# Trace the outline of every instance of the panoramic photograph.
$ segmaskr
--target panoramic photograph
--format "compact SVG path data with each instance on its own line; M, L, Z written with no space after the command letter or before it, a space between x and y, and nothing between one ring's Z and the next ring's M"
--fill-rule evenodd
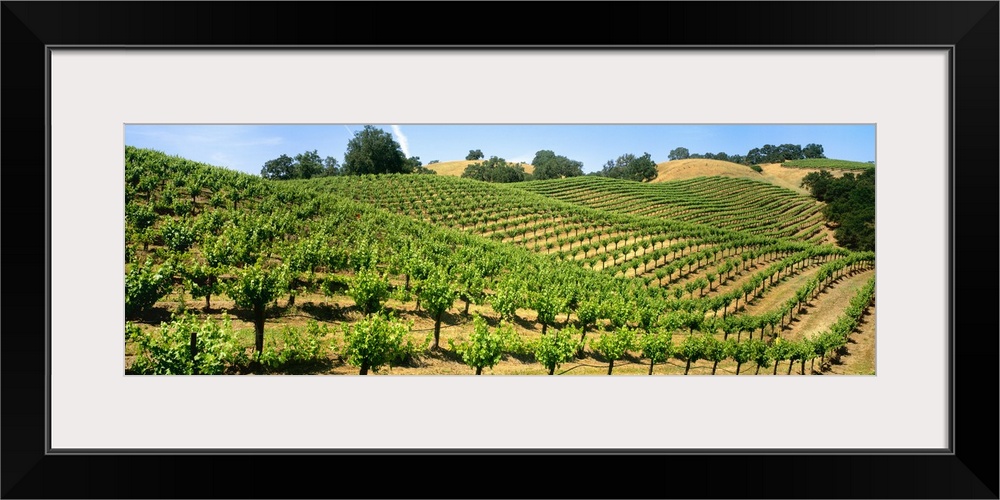
M351 124L293 125L126 125L124 131L124 373L128 375L617 375L740 376L875 375L875 125L659 125L635 124L499 125Z

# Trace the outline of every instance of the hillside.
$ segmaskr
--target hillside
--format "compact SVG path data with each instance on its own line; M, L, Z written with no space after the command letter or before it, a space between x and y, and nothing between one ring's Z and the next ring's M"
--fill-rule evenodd
M652 185L590 176L513 184L496 184L437 176L384 176L376 178L340 177L301 182L303 186L326 193L347 196L360 203L377 203L390 211L414 219L494 239L591 270L619 277L636 278L646 287L670 284L671 280L661 281L688 263L700 262L699 256L711 256L706 263L717 262L730 251L749 256L781 247L780 253L821 252L847 256L852 253L828 244L833 241L814 200L766 183L718 177ZM709 271L701 263L691 268L696 274Z
M715 176L657 183L638 183L591 176L576 178L529 182L523 186L526 190L589 207L624 214L646 216L705 224L720 228L775 238L789 238L816 243L834 243L832 236L824 227L825 221L821 213L822 205L811 198L764 181Z
M685 159L664 162L657 164L658 176L650 182L654 183L688 179L699 177L716 176L755 179L761 179L761 174L744 165L725 161L708 159Z
M801 167L793 168L786 167L781 163L772 163L768 164L761 164L762 170L762 174L761 179L778 186L786 188L805 195L809 195L809 191L801 185L803 179L810 173L819 171L819 169L813 169ZM838 169L828 170L833 176L838 178L849 172L848 170Z
M744 165L719 160L701 159L685 159L659 163L657 167L659 174L651 183L658 183L709 176L740 178L763 181L794 191L800 194L809 194L807 190L801 186L802 179L809 173L819 171L819 169L802 166L792 168L781 163L761 164L762 172L758 173ZM834 168L829 171L836 177L840 177L851 170Z
M456 160L454 161L440 162L433 164L425 165L425 167L434 170L438 175L451 176L461 176L468 165L481 162L484 160ZM534 173L534 166L523 162L525 173Z
M147 374L232 373L366 374L388 366L392 374L472 374L462 348L484 329L502 333L502 357L483 374L648 374L756 374L731 350L759 340L762 374L826 373L854 349L848 340L873 297L874 255L780 236L795 230L795 196L740 179L706 178L689 181L687 207L673 216L643 215L640 210L592 208L524 188L532 186L571 186L575 178L507 186L439 175L342 176L293 181L273 181L126 146L125 185L125 373ZM399 344L376 365L359 359L349 343L379 329L390 328ZM652 337L703 351L689 363L677 355L648 360L637 342ZM641 208L648 193L632 190L673 187L595 178L611 198L630 194ZM636 337L622 355L609 356L605 339ZM572 355L546 366L552 342L558 342ZM760 212L745 215L725 205L727 194ZM375 328L372 322L385 317L391 326Z
M875 164L855 161L824 158L811 158L785 161L782 166L789 168L826 169L844 170L863 171L875 168Z

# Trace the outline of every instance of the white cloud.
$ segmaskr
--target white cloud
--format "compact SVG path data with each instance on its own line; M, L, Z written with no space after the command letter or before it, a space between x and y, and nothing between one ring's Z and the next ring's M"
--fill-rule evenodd
M519 155L515 156L510 159L506 160L509 163L526 163L530 164L530 162L534 159L535 153L532 152L528 153L523 153Z
M210 155L211 163L217 166L228 166L232 164L233 160L231 156L225 153L221 152L215 152Z
M282 144L285 140L281 137L274 136L276 137L263 137L256 139L251 139L246 141L234 143L227 145L233 147L242 147L265 146L272 146Z
M406 136L402 133L401 128L397 125L391 125L392 130L397 142L399 143L404 154L408 159L410 156L408 146L408 142Z

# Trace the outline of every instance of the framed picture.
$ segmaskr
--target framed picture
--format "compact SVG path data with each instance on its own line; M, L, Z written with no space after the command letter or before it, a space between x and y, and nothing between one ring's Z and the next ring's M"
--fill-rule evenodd
M4 337L3 496L257 497L346 496L522 496L521 485L496 473L543 469L569 459L578 472L600 461L614 461L601 476L554 480L546 495L634 497L630 484L643 484L641 497L997 497L997 465L976 457L996 456L995 428L980 429L973 421L996 421L996 403L978 381L994 380L996 337L996 321L977 314L996 305L989 259L975 259L983 241L996 241L997 2L726 4L726 16L697 31L677 20L710 19L718 4L574 4L583 25L601 34L615 18L635 27L612 37L615 46L595 35L583 45L509 44L507 32L452 46L432 30L410 39L413 25L435 26L432 8L413 4L107 4L4 2L3 23L8 80L4 156L9 186L34 185L8 200L8 231L38 244L34 253L18 249L26 268L47 269L34 300L9 300L8 317L25 322ZM875 124L878 186L878 372L872 376L759 378L721 377L489 377L194 377L124 377L121 365L121 163L126 125L144 123L187 124L435 124ZM330 467L341 478L376 466L391 471L392 480L374 490L339 479L334 494L321 484L285 480L308 462ZM520 27L531 8L508 3L488 14L494 24ZM453 4L450 11L476 18L475 4ZM486 494L466 487L482 488L484 469L497 478ZM207 490L190 478L209 471L214 476ZM739 477L718 485L720 470Z

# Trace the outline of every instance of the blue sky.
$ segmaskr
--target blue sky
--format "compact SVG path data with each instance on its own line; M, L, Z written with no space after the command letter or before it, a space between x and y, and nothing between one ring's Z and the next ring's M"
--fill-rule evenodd
M865 162L875 160L875 125L406 125L375 125L393 134L407 156L418 156L425 165L433 160L446 161L464 159L470 150L480 149L487 157L498 156L510 161L530 162L537 151L547 149L583 163L585 173L600 170L604 163L626 153L638 155L648 152L656 162L667 161L670 150L685 146L691 153L722 152L745 155L750 149L768 144L822 144L826 157ZM342 162L348 141L365 124L338 124L334 125L126 125L125 144L133 146L154 149L193 160L259 175L264 162L284 154L293 157L301 152L316 150L321 157L333 156Z

